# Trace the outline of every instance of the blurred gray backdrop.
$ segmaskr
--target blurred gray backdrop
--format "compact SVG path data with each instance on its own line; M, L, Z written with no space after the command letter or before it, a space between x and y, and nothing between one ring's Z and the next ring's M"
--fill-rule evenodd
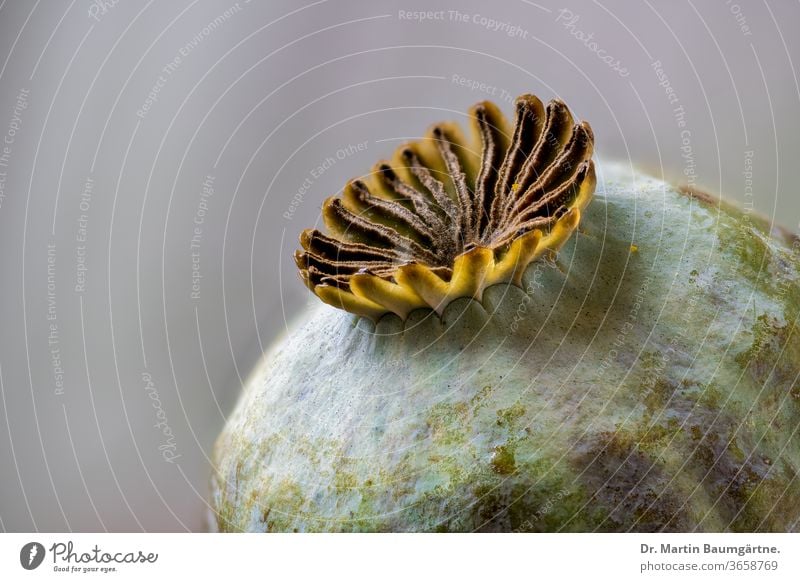
M211 447L254 361L309 299L290 257L301 229L317 224L321 201L436 120L462 118L470 104L489 97L510 111L512 97L524 92L564 99L577 117L589 120L595 130L598 157L629 160L657 175L718 192L797 231L800 217L796 167L800 146L800 88L798 84L800 3L747 0L541 1L270 1L182 0L178 1L78 0L59 2L4 0L0 5L0 420L0 530L203 531Z

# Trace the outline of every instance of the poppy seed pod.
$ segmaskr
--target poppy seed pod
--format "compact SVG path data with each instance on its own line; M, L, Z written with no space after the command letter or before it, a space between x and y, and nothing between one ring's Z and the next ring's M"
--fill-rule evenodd
M800 527L800 319L800 238L712 196L679 189L620 164L591 161L593 135L587 123L576 124L561 101L546 105L528 95L518 98L514 123L509 128L496 106L484 102L471 109L474 141L466 141L455 124L437 124L423 140L400 148L393 161L379 163L368 177L350 182L341 197L325 201L323 214L328 232L304 231L296 258L302 279L319 299L290 325L253 371L215 447L212 486L213 522L220 531L797 531Z

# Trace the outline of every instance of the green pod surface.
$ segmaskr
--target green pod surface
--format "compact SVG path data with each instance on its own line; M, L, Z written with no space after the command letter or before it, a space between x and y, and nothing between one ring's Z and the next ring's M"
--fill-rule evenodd
M375 324L320 303L306 311L267 353L252 374L215 447L212 486L213 522L220 531L795 531L800 530L800 318L800 242L796 236L770 227L768 221L706 196L694 196L617 164L600 163L597 190L576 234L563 246L555 262L539 260L528 267L521 288L503 283L486 289L481 302L462 298L448 306L441 319L429 310L415 310L405 322L391 314Z

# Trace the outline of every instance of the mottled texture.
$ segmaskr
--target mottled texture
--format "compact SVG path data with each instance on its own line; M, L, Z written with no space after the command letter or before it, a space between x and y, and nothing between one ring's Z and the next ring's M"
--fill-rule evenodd
M630 176L622 166L600 164L598 189L578 232L563 247L555 264L539 261L527 268L524 290L503 284L486 289L483 304L462 298L445 309L443 322L429 311L416 310L404 324L391 314L376 325L322 304L307 311L265 357L252 376L216 446L212 501L220 531L797 531L800 527L800 344L797 327L800 310L800 242L757 218L703 197L693 197L645 176Z

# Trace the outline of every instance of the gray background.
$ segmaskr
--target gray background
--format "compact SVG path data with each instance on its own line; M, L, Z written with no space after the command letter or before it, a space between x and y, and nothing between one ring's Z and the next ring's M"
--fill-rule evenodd
M58 3L7 0L0 5L0 139L9 138L0 212L0 530L203 530L211 447L253 362L310 298L297 278L291 256L299 231L317 222L321 200L389 154L403 138L419 136L434 120L459 119L473 102L490 97L510 110L503 96L532 91L544 99L560 97L595 129L598 157L625 159L679 182L694 172L696 184L753 208L797 231L800 207L796 186L800 93L794 62L800 63L800 41L793 33L800 18L798 2L661 1L467 2L240 1L108 2L104 11L89 0ZM421 22L400 17L413 10L443 10L440 20ZM672 105L652 63L659 61L679 102ZM482 16L519 28L515 36L485 27ZM198 210L204 211L197 249L190 248ZM79 255L85 251L85 287L77 290ZM753 193L746 192L745 157L751 154ZM684 107L687 134L682 135L673 108ZM163 74L153 106L137 115ZM600 59L607 54L629 73L623 76ZM212 175L214 195L203 196L203 182ZM459 84L461 78L485 84L483 90ZM199 278L199 297L192 298L193 270ZM682 157L683 138L687 138L693 158ZM92 195L82 203L87 178L92 180ZM361 151L348 152L348 146L366 142ZM310 173L331 158L317 178ZM56 386L56 372L63 374L63 390ZM177 55L181 63L163 73ZM166 462L164 449L179 457ZM17 97L27 89L23 110ZM165 444L165 425L174 437Z

